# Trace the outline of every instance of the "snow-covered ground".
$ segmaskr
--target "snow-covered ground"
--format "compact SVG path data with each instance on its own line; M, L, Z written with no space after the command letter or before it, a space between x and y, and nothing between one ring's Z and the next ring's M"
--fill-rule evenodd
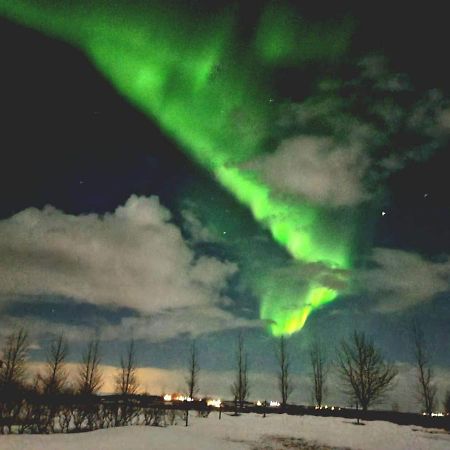
M133 426L76 434L34 435L18 435L0 436L0 450L26 450L30 449L55 450L114 450L118 449L137 450L178 450L182 449L203 450L267 450L340 448L388 450L404 449L411 450L419 450L450 449L450 435L442 430L428 429L412 426L401 426L381 421L365 422L365 426L357 426L351 419L304 416L270 415L265 418L255 414L245 414L239 417L223 414L219 421L217 413L213 413L207 418L192 417L189 428L180 424L163 428L155 427ZM305 442L315 443L319 446L305 446Z

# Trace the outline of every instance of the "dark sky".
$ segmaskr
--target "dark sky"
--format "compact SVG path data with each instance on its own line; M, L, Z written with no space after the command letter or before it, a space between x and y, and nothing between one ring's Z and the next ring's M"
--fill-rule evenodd
M0 282L2 335L19 323L27 324L34 339L33 361L43 361L46 341L62 329L72 344L71 361L76 361L88 334L96 330L104 341L104 364L117 365L117 353L131 333L137 336L141 365L173 370L177 377L185 365L186 349L192 337L198 339L207 387L227 394L210 381L215 373L232 369L235 335L244 329L254 371L267 375L267 381L276 368L273 352L266 350L276 342L259 322L258 290L248 282L254 270L290 268L291 257L229 192L220 187L212 175L193 161L170 134L125 99L80 50L5 19L0 20L1 64L0 105L2 116L0 179ZM272 73L271 84L279 111L301 111L309 117L302 123L276 129L274 153L284 139L327 132L334 139L350 120L374 131L356 182L368 196L352 207L359 223L357 248L351 286L333 302L312 314L303 329L289 340L295 352L294 370L301 376L307 374L307 345L319 335L331 354L336 343L356 328L369 333L387 356L407 369L412 361L408 331L413 318L419 319L430 344L439 375L443 380L450 369L450 354L446 346L450 339L450 204L449 200L450 72L445 60L448 37L443 11L396 7L392 9L338 2L340 6L299 7L294 1L291 13L313 24L347 20L353 25L349 47L338 60L280 66ZM246 46L264 8L237 7L241 45ZM178 298L183 291L187 299L161 308L158 298ZM339 80L336 86L324 91L317 88L322 80ZM308 401L306 389L299 380L298 399ZM275 395L268 380L257 393ZM202 2L190 2L191 11L206 10ZM122 217L133 217L133 226L127 229ZM143 219L149 221L146 229L136 228ZM225 3L216 6L212 14L220 14ZM108 290L117 291L117 299L112 299Z

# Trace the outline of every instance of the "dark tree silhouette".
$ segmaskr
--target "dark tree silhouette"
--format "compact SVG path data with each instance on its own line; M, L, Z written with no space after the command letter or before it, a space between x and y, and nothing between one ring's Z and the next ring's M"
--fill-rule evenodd
M188 374L185 380L186 380L188 397L192 400L198 392L198 382L200 367L199 368L197 348L195 341L192 341L190 352L189 361L188 360L189 366ZM189 402L190 401L186 400L185 419L185 426L188 426L189 420Z
M321 407L323 402L325 392L325 388L327 373L326 361L325 352L319 340L315 340L312 344L309 351L310 360L312 372L313 392L312 392L315 403L318 407Z
M137 377L137 365L135 344L134 339L131 339L127 349L126 356L122 355L120 361L120 367L115 379L116 383L116 392L123 395L131 395L137 393L139 387Z
M344 383L344 392L359 403L364 411L367 411L368 407L377 401L381 399L391 386L393 380L397 374L395 367L385 361L380 352L374 345L372 341L366 337L364 333L355 331L350 339L342 341L338 354L337 368Z
M193 399L198 392L199 388L199 375L200 367L198 361L198 355L197 346L194 340L191 345L189 359L189 369L187 377L186 376L187 392L188 396Z
M293 387L290 372L290 368L291 360L289 350L287 343L283 335L280 339L279 344L277 351L278 367L279 365L278 382L282 401L281 404L282 408L286 407L288 399L293 390Z
M437 388L433 380L433 373L431 365L431 355L429 351L423 331L419 324L415 321L412 325L413 347L414 356L417 370L417 385L418 399L425 413L431 415L436 405L436 400Z
M76 389L79 393L87 395L97 394L103 383L103 377L99 366L100 362L99 341L98 339L93 339L88 343L86 348L82 355L82 362L78 370L77 384Z
M234 382L231 387L231 392L235 400L236 404L242 410L244 403L247 399L249 395L248 365L248 356L245 350L244 340L241 332L238 337L237 343L236 356L236 378Z
M28 354L29 345L27 332L22 328L8 335L3 349L3 356L2 363L0 366L0 388L4 388L17 387L23 384L26 370L26 361Z
M42 380L43 389L44 393L51 395L61 393L66 382L67 376L65 365L65 361L68 354L68 346L67 341L62 334L61 334L51 342L50 347L47 353L47 359L45 371Z

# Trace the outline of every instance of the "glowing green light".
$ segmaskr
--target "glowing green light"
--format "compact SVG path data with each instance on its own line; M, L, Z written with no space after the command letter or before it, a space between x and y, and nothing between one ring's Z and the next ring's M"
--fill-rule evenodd
M310 313L335 299L338 294L335 290L320 286L318 287L311 287L307 295L303 296L296 295L288 296L278 300L270 295L263 297L261 307L261 318L268 321L271 331L274 336L289 335L303 328ZM287 298L290 303L290 313L286 314L287 307L286 302Z
M255 39L244 55L238 48L232 14L226 14L202 23L185 13L172 13L161 6L137 11L118 2L62 2L52 5L46 1L17 0L13 1L0 0L0 14L70 42L85 51L95 64L125 97L159 124L164 131L172 136L194 160L213 173L219 182L240 202L251 210L254 216L296 260L308 263L321 263L329 267L344 269L350 268L350 250L351 234L327 218L326 211L306 202L280 199L253 174L243 169L241 164L264 151L273 123L272 111L269 105L270 91L263 81L269 79L274 66L287 62L299 63L308 59L337 57L345 50L349 34L348 24L318 33L316 28L292 20L289 9L283 8L278 12L270 7L264 15ZM303 292L285 292L270 288L261 298L260 317L268 321L271 332L276 336L294 333L303 327L310 313L336 298L339 292L320 285L319 280L314 280Z

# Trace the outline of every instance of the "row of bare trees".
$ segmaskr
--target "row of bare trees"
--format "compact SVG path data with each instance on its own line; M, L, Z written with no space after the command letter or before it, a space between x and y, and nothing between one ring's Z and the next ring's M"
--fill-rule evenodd
M342 383L342 390L352 404L360 407L365 411L384 398L392 387L399 370L385 359L380 350L365 333L354 331L352 335L342 341L336 350L336 358L334 362L328 361L325 349L318 338L309 347L309 357L313 402L320 408L323 404L327 389L327 377L330 369L333 365ZM412 350L417 372L416 395L422 411L430 416L437 406L436 400L437 388L434 379L431 363L431 355L422 328L414 321L411 327ZM236 345L235 370L235 380L231 386L231 393L234 398L236 413L242 409L249 396L250 391L248 353L245 346L243 335L239 334ZM294 389L291 370L292 352L285 337L281 337L278 342L276 353L278 368L278 385L281 401L281 407L285 408ZM198 389L198 352L194 343L191 350L189 376L187 380L189 397L193 397ZM450 413L450 391L446 396L444 407Z
M76 393L89 395L96 394L103 385L103 375L100 367L101 359L99 342L97 338L90 340L81 356L81 362L78 367L76 376L72 386L68 386L68 374L66 363L69 350L67 339L61 334L52 340L47 351L45 367L42 372L36 374L32 385L43 393L51 395L66 392L70 390ZM11 333L6 339L3 349L0 364L0 390L19 388L25 384L27 377L26 366L29 347L28 333L23 329ZM131 339L125 354L120 356L120 365L115 378L115 384L116 392L120 394L134 394L138 391L136 348L134 340Z
M336 368L343 382L343 390L353 403L357 402L365 411L389 390L396 375L397 371L393 365L386 362L371 340L363 333L354 332L350 339L344 340L337 352ZM327 376L330 365L327 361L325 351L319 340L316 340L309 349L309 355L311 370L312 392L313 400L318 407L322 406L326 390L326 384ZM249 395L250 389L248 370L248 354L245 349L244 337L240 334L237 340L235 372L235 380L231 387L231 392L234 398L236 406L236 412L242 408ZM280 337L277 347L276 353L278 368L277 376L282 408L286 408L290 396L294 389L291 370L292 352L285 337Z
M398 371L394 365L386 361L381 352L370 338L364 333L355 331L348 339L343 340L336 350L335 368L342 382L342 390L353 404L358 404L364 410L383 399L392 386ZM437 405L437 387L435 382L431 360L431 354L423 331L420 325L415 321L411 326L412 344L412 351L416 368L416 394L423 413L431 415ZM328 371L331 365L328 361L323 347L317 339L310 347L309 352L313 399L318 407L322 406L326 389L326 382ZM286 406L289 395L293 392L293 386L290 375L290 362L291 356L286 340L282 337L279 342L277 355L279 371L278 376L280 395L282 401L281 405ZM450 412L450 392L447 392L444 404L445 411Z
M344 391L353 402L358 402L364 410L383 396L390 386L397 373L394 366L385 362L379 350L374 346L373 342L362 333L355 332L351 338L342 342L337 354L336 366L344 385ZM236 406L236 412L242 408L250 393L248 355L242 333L237 338L235 372L235 380L231 386L231 390ZM326 381L329 367L323 347L318 339L310 346L309 355L311 370L312 392L313 400L318 407L322 406L326 390ZM290 396L294 389L291 370L292 352L286 338L282 336L279 340L276 351L278 370L277 376L282 408L286 408ZM192 357L191 364L196 360Z
M29 347L28 333L23 329L11 333L6 339L3 349L3 355L0 366L0 390L19 388L25 384L27 376L26 365ZM67 389L67 378L66 361L69 350L66 338L61 334L52 341L47 351L46 362L42 373L36 374L33 383L34 387L49 395L64 393ZM102 376L100 369L99 340L93 340L88 343L85 351L82 356L82 361L79 367L76 380L73 389L77 392L84 394L95 394L100 388L102 384Z
M47 433L77 431L88 431L101 428L134 424L157 425L174 422L175 412L166 410L154 405L150 396L136 396L138 388L136 350L135 343L132 338L125 353L120 359L120 365L115 378L115 388L117 395L106 398L96 395L103 385L103 376L100 365L101 359L98 339L92 339L83 351L72 386L68 384L68 372L66 360L69 353L67 339L61 334L51 341L47 350L45 367L30 381L30 374L27 374L27 362L29 346L29 339L25 330L21 329L10 334L5 341L0 362L0 433Z
M69 387L67 383L68 375L66 361L69 351L68 343L63 335L56 336L49 346L44 370L35 377L32 385L26 386L26 366L29 343L26 331L22 329L10 334L6 339L3 349L3 358L0 364L0 419L10 418L18 413L17 402L7 400L25 388L48 398L64 394L94 396L103 387L103 376L100 365L101 359L99 339L92 339L84 349L73 385ZM342 341L336 351L335 368L343 383L343 391L353 404L358 403L364 411L381 399L388 392L397 374L397 369L385 360L380 351L366 335L355 331L348 339ZM121 396L120 413L112 423L130 423L135 410L132 399L139 389L135 340L131 339L124 354L120 358L120 365L115 376L115 392ZM415 322L412 328L414 356L417 368L417 394L424 413L431 414L436 406L436 385L434 381L430 355L422 328ZM249 396L250 390L248 354L243 334L240 334L236 342L235 361L235 378L230 387L234 400L236 415L243 408ZM322 406L326 392L327 376L331 364L322 345L317 339L310 347L309 356L311 371L312 396L316 405ZM281 337L277 344L278 384L282 407L286 407L290 396L294 388L291 371L292 351L286 338ZM190 349L186 382L186 396L193 398L199 392L199 376L200 370L198 350L194 340ZM189 409L187 404L185 419L188 425ZM450 394L447 394L447 406L450 410Z

